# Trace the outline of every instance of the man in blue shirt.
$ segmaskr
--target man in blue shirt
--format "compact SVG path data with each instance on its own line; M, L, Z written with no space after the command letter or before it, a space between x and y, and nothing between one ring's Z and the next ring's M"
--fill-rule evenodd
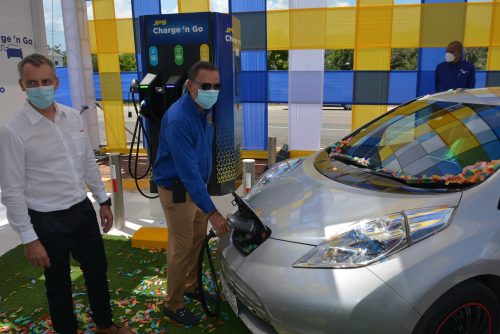
M457 41L453 41L446 47L445 61L437 65L435 72L435 86L436 92L446 91L452 89L462 88L462 89L475 87L475 69L473 65L463 60L462 61L463 51L463 47L461 42Z
M184 307L184 295L199 300L201 290L197 285L197 262L200 249L207 233L207 219L211 223L219 236L229 231L228 222L217 210L207 190L207 183L211 174L212 160L213 125L211 121L210 110L217 100L220 87L220 77L217 69L213 64L206 62L198 62L189 69L185 93L167 110L162 119L158 155L153 171L154 181L158 186L159 198L166 217L168 232L167 261L168 265L167 274L168 280L167 295L164 302L164 314L177 322L187 325L196 325L201 319Z

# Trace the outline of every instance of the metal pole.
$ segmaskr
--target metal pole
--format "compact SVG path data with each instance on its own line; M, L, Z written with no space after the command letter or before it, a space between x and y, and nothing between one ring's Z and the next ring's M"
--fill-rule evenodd
M243 159L243 173L242 177L243 191L243 195L245 195L250 192L252 186L254 185L255 181L255 160L253 159Z
M122 181L121 173L120 154L118 153L108 153L109 161L110 171L113 189L112 200L112 204L114 220L114 227L119 230L123 228L125 220L124 203Z
M276 137L268 137L268 168L271 168L275 163L276 165Z

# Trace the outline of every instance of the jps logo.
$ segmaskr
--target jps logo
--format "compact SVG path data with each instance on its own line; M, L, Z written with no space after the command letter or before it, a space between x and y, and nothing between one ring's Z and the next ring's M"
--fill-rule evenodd
M234 30L230 27L229 26L226 30L226 33L232 33L233 31Z
M154 26L162 25L166 25L167 24L167 20L165 19L162 20L158 19L154 21Z

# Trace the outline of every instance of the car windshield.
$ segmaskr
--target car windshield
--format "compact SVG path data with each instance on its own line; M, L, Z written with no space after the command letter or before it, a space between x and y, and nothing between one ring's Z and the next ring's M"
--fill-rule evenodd
M428 187L437 186L453 186L457 187L472 185L482 182L500 168L500 106L496 104L477 104L427 99L421 99L401 106L361 128L339 142L325 149L331 162L337 161L363 168L366 172L391 178L412 186ZM326 154L322 154L324 162Z

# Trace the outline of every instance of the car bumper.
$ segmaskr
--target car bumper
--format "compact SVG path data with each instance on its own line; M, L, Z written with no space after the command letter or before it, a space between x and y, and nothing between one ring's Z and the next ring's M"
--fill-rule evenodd
M223 276L230 290L236 297L238 305L238 315L248 328L255 333L410 333L421 316L391 288L366 268L348 269L315 269L293 268L293 263L310 250L313 246L268 239L248 256L244 258L231 244L227 235L220 239L221 253L221 267Z

